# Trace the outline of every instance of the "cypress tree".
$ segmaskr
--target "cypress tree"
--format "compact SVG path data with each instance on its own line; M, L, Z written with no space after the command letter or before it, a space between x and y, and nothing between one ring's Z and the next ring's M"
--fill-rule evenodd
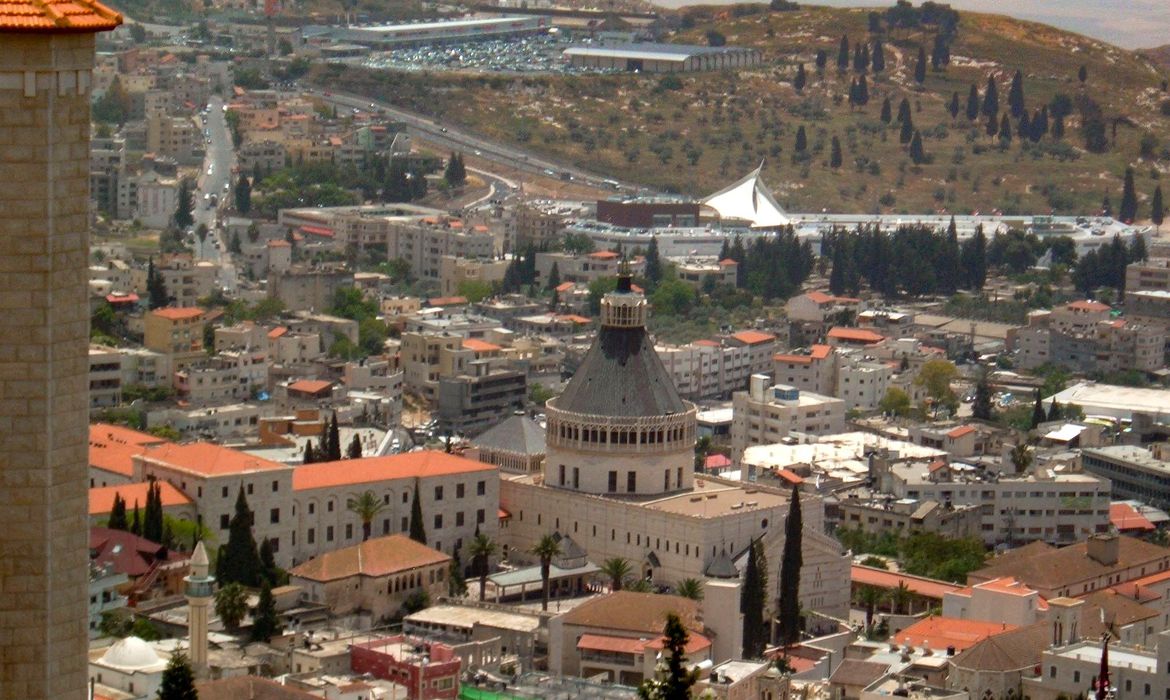
M883 101L880 114L880 119L883 123L888 124L890 123L892 118L891 113L891 103L889 97L886 97Z
M229 523L229 538L219 554L222 566L217 566L217 577L222 585L237 583L247 587L255 587L260 583L262 566L252 530L253 514L249 508L242 483L239 489L234 513Z
M361 459L363 455L362 445L359 434L355 433L352 438L351 442L347 449L346 456L349 459Z
M259 641L268 642L274 636L280 633L282 627L279 621L272 592L272 584L266 579L262 584L256 613L253 619L253 624L251 630L251 637L253 641Z
M304 453L303 464L310 464L317 461L314 447L311 439L306 441Z
M982 113L985 117L998 119L999 108L997 87L993 76L988 76L982 108Z
M984 420L992 420L992 394L986 371L980 373L975 390L975 395L972 408L972 414L974 418Z
M107 526L107 528L126 531L128 528L126 506L125 502L116 491Z
M1161 186L1157 185L1153 193L1151 201L1151 220L1159 229L1164 220L1164 213L1163 196Z
M661 259L659 255L659 249L656 236L651 236L645 256L644 275L650 290L654 290L661 281L663 272Z
M952 216L936 262L940 292L947 294L953 294L959 287L961 278L960 247L957 235L957 229L954 216Z
M920 85L924 83L926 75L926 57L924 49L920 44L919 46L917 60L915 67L914 76L914 81Z
M339 461L341 458L341 450L339 432L339 428L335 410L332 414L327 440L327 461Z
M547 289L554 289L560 285L562 280L560 276L558 263L555 260L550 271L547 285ZM724 246L726 247L727 243L724 239Z
M874 46L872 56L872 66L875 74L884 71L885 67L884 47L880 38L874 40Z
M241 174L238 179L234 190L235 206L237 211L242 214L246 215L250 212L251 202L251 185L247 176Z
M778 611L780 643L786 646L799 642L801 629L800 620L799 584L802 563L802 536L803 528L798 485L793 485L789 511L785 521L785 539L780 570Z
M920 132L915 130L910 144L909 153L912 162L916 164L923 164L926 160L926 156L923 147L922 138Z
M840 241L833 246L832 263L832 267L829 279L829 287L832 294L836 296L843 296L846 291L846 255L845 247Z
M840 142L838 137L834 135L831 142L831 146L830 167L835 169L841 167L842 163L842 155Z
M978 117L980 104L978 91L976 84L971 84L966 104L966 117L968 121L973 121Z
M858 81L857 96L857 104L863 106L867 104L869 99L868 87L866 75L861 75Z
M838 51L837 64L838 70L842 72L847 71L849 64L849 42L847 36L843 35L841 38Z
M142 536L142 527L138 501L136 500L135 505L130 523L129 531L133 534L138 536Z
M802 155L807 149L807 139L805 127L804 125L800 125L796 133L794 147L795 152Z
M169 295L163 277L155 268L153 264L153 258L148 258L147 281L148 305L151 310L166 307L169 302Z
M912 119L908 113L906 117L902 122L899 138L901 144L909 144L917 132L914 128Z
M1008 113L1005 112L1002 116L999 128L999 138L1005 145L1011 143L1012 137L1012 131L1011 122Z
M1055 421L1061 419L1062 412L1059 403L1054 399L1050 405L1047 415L1047 421Z
M1033 411L1031 419L1031 429L1035 429L1046 420L1046 414L1043 408L1041 394L1039 389L1036 389Z
M903 98L899 105L897 116L898 123L904 123L912 120L911 111L911 107L908 98Z
M157 695L158 700L198 700L198 694L195 687L195 678L193 670L185 654L177 649L172 655L162 675Z
M996 117L992 116L987 118L985 130L988 137L995 137L999 131L999 121Z
M818 49L815 58L815 65L818 73L823 73L824 70L827 64L827 52L823 49Z
M409 528L409 537L413 540L422 544L427 544L419 493L421 486L417 481L416 486L414 490Z
M1019 118L1024 114L1026 109L1023 88L1023 79L1021 71L1017 70L1014 75L1009 89L1008 100L1009 109L1013 118Z
M743 658L748 659L761 658L766 644L764 621L764 608L767 589L767 566L761 542L756 540L751 543L748 560L745 569L743 588L741 590L741 601L740 610L743 616Z
M805 87L807 78L806 77L805 69L803 63L798 64L797 72L793 82L794 87L797 92L801 93Z
M958 91L954 91L948 106L948 111L952 118L952 120L956 120L960 110L960 97Z
M1119 210L1119 217L1121 221L1128 224L1133 222L1137 217L1137 202L1135 190L1133 168L1127 168L1124 179L1123 192Z
M1087 65L1081 65L1078 70L1078 78L1079 82L1083 85L1087 80Z
M156 543L162 543L163 535L163 517L161 499L161 490L157 480L152 479L148 486L147 497L142 524L142 536L146 539Z
M194 202L193 201L193 194L189 180L185 178L181 181L177 197L176 208L173 218L175 225L180 229L185 229L193 224L194 220L193 215Z

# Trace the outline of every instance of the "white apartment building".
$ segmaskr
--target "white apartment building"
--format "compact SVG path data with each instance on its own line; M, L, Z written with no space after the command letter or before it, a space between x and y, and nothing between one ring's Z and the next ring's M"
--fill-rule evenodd
M218 266L212 262L194 260L191 255L170 255L155 261L155 271L162 279L167 293L171 300L169 305L181 307L195 307L199 299L211 295L216 288ZM143 293L146 289L147 268L143 268L133 270L133 287Z
M656 345L655 350L681 396L690 399L719 397L746 388L750 375L770 372L777 339L772 334L747 329L716 340L700 340L682 346Z
M174 385L179 396L193 406L199 406L248 400L254 391L267 385L269 364L266 352L262 349L252 350L226 350L204 361L190 364L175 373Z
M165 177L153 171L149 171L133 178L136 184L136 208L132 216L143 225L150 228L166 228L171 222L177 207L179 184L175 178Z
M166 355L140 348L113 348L94 345L89 348L90 408L103 408L117 405L122 402L122 393L125 386L137 385L149 388L170 385L172 381L169 369L170 364Z
M890 387L895 373L892 367L886 363L872 361L842 353L837 370L837 387L835 395L844 401L848 410L868 411L877 409L882 399Z
M754 374L750 379L749 391L733 393L733 417L731 431L733 461L738 462L747 446L780 443L792 432L822 435L844 432L845 403L840 399L802 391L790 386L772 384L768 374Z

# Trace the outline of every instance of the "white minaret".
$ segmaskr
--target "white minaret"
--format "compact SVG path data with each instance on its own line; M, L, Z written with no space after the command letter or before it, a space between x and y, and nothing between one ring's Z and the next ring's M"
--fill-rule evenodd
M215 578L209 574L209 561L202 541L199 541L193 553L190 565L190 575L185 578L185 593L189 606L189 630L190 661L196 677L205 677L207 672L208 654L208 609L213 596L213 585Z

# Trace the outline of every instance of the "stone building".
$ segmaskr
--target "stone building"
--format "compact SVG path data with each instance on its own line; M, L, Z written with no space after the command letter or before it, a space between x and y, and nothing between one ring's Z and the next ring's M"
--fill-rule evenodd
M505 477L501 482L501 507L507 514L499 537L518 559L542 536L560 532L582 546L593 563L617 556L629 560L638 575L661 585L706 576L713 563L733 558L741 561L752 541L761 538L771 567L770 584L776 582L791 494L761 486L694 476L695 406L679 397L645 330L646 299L632 289L629 270L623 271L616 291L603 298L600 333L563 393L547 403L547 454L543 474ZM815 494L801 495L804 520L801 602L806 609L841 617L847 613L849 592L840 582L848 580L848 561L837 542L823 533L823 503Z
M0 575L4 591L0 604L0 698L30 700L82 697L85 691L88 600L86 442L88 402L88 253L90 98L96 32L112 30L122 22L122 16L95 0L79 0L66 4L16 0L0 6L0 167L6 182L0 194L0 268L5 284L0 296L0 454L5 456L0 475Z

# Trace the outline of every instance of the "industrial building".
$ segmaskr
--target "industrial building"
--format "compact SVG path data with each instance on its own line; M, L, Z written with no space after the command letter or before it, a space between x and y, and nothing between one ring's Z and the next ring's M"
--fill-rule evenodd
M504 16L500 17L472 17L454 20L335 28L327 33L335 41L380 48L389 48L428 44L457 43L546 33L552 24L548 17L530 17Z
M662 73L689 72L757 66L761 61L761 54L755 49L725 46L721 47L647 43L632 43L612 46L597 46L587 45L570 47L563 52L564 59L574 68L633 72Z

